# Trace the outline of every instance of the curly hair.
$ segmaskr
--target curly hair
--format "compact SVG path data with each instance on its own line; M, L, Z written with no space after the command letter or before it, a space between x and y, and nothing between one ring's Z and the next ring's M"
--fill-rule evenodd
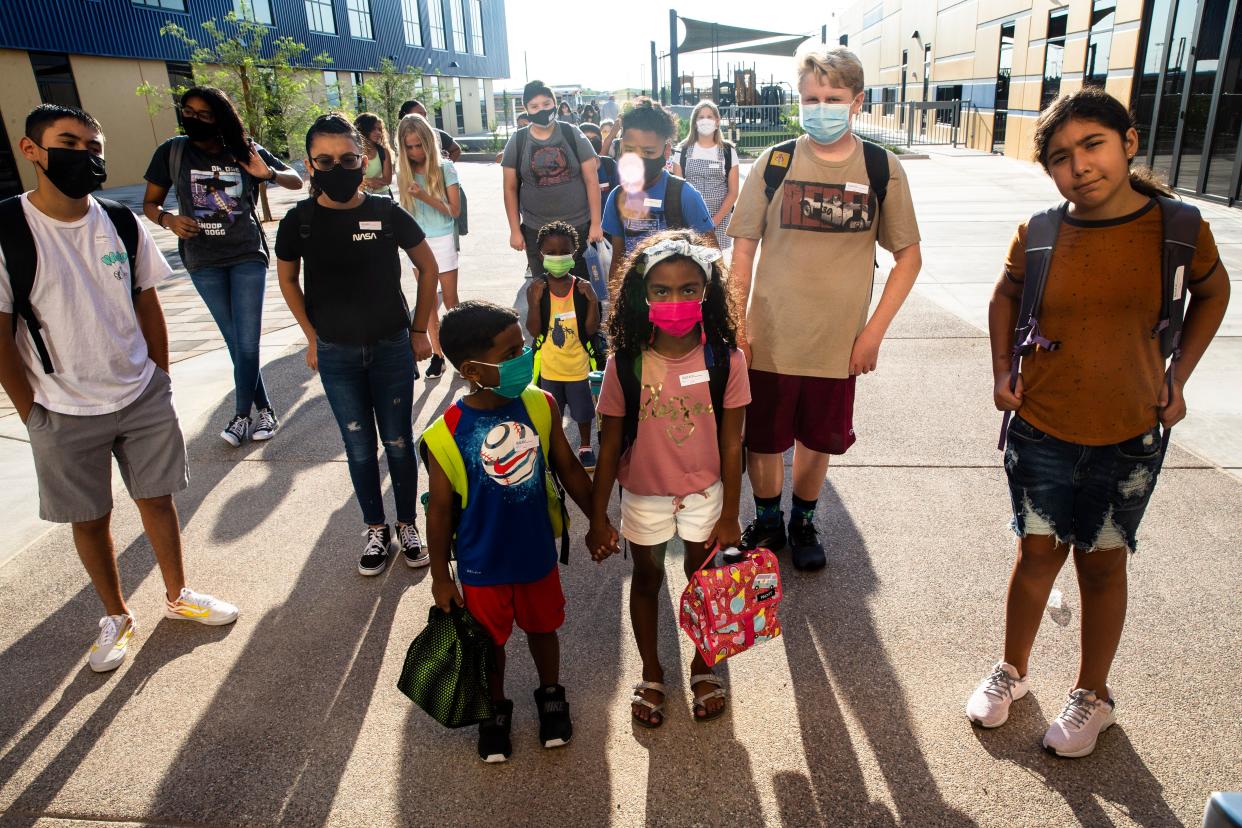
M541 247L543 241L550 236L558 236L567 238L571 241L573 249L577 251L579 244L579 236L577 231L573 226L566 222L558 220L547 223L537 233L537 247Z
M614 353L635 357L650 344L655 330L649 320L649 305L646 295L646 251L659 242L672 239L683 240L699 246L714 246L714 239L691 230L677 229L654 234L644 239L622 264L619 284L611 287L610 292L615 298L608 321L609 336ZM718 259L712 266L712 274L705 287L703 306L703 327L708 343L733 349L737 347L737 313L724 262ZM691 260L687 257L676 255L660 261Z

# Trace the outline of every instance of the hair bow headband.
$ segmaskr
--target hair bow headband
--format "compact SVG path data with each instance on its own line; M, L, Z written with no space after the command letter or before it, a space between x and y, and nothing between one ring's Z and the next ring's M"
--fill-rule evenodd
M652 268L661 261L670 257L678 255L692 259L703 269L706 279L710 281L712 274L712 266L714 262L719 261L722 257L721 251L715 247L692 244L688 241L683 239L666 239L651 246L644 253L645 265L644 274L649 273Z

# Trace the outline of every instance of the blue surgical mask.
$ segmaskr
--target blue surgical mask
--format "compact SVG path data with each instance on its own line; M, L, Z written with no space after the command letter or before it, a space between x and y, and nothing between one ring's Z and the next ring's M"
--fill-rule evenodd
M805 132L817 143L826 145L831 144L838 140L848 131L850 123L850 104L815 103L817 104L805 104L800 107L800 123Z
M499 384L489 389L494 391L501 396L510 399L517 399L533 380L534 352L531 347L527 346L520 355L505 361L497 365L499 376Z

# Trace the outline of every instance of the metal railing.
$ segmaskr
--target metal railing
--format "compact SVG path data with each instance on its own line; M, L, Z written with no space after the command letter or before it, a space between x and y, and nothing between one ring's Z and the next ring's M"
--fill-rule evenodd
M733 106L721 108L722 129L727 139L734 143L740 153L744 155L757 155L770 146L797 136L801 131L794 107L776 105L758 106Z
M864 105L861 112L854 119L853 128L856 134L873 141L894 146L903 146L958 145L967 141L963 131L963 102L959 100L952 101L906 102L871 102Z

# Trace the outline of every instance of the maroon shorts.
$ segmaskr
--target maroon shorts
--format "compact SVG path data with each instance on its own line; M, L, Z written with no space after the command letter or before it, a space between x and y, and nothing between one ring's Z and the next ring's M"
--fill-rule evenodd
M503 647L510 636L514 622L527 633L548 633L556 631L563 624L565 600L559 576L559 567L554 567L548 575L533 583L480 586L463 585L463 596L468 611L487 631L497 646Z
M844 454L856 439L852 423L856 376L840 379L788 375L751 369L749 375L752 398L746 417L746 449L763 454L781 454L793 446L795 440L813 451L837 455Z

